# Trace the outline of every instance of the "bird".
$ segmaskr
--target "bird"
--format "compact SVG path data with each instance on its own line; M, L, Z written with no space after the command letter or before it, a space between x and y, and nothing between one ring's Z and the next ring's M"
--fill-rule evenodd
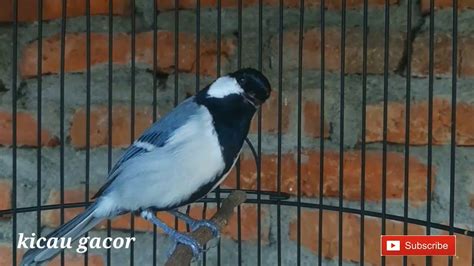
M125 151L109 172L107 180L94 196L94 202L81 213L49 234L45 238L62 237L76 240L104 220L130 213L136 214L159 227L174 240L175 244L180 243L190 247L194 256L198 256L203 250L202 246L189 235L175 230L156 217L156 212L167 211L188 224L193 231L202 226L208 227L217 238L219 234L218 226L207 220L195 220L177 209L202 198L221 184L236 163L248 134L252 119L262 104L270 97L271 89L270 82L262 72L252 68L243 68L218 78L192 96L183 101L142 133ZM33 248L24 253L21 265L34 265L50 260L62 251L61 249Z

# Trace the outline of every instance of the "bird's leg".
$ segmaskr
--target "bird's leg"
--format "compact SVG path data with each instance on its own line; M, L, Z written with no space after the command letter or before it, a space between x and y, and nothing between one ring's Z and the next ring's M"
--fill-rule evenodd
M192 251L195 258L198 258L200 254L203 250L202 246L194 239L190 236L179 232L170 227L156 217L153 212L147 210L141 211L141 217L159 227L167 234L175 240L175 244L170 251L172 255L172 253L176 247L176 243L180 243L190 247Z
M196 220L185 214L176 210L172 210L168 212L175 216L179 219L183 220L185 223L189 225L192 231L194 231L201 227L205 227L209 228L212 232L215 238L219 238L220 236L220 232L218 227L214 222L207 220Z

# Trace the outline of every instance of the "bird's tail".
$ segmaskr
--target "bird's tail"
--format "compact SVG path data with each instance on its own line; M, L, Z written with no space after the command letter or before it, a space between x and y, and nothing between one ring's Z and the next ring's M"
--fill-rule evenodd
M95 217L94 214L97 209L97 203L94 203L82 213L77 216L71 220L55 230L53 232L46 236L46 239L55 238L70 238L71 242L77 240L81 236L90 230L94 227L104 219L103 217ZM28 250L23 257L21 264L21 266L36 265L40 263L51 259L63 249L57 248L46 248L36 248Z

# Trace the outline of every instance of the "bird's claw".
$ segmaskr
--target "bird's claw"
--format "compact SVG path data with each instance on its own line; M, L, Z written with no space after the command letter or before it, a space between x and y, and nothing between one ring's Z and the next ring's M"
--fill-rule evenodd
M215 238L220 238L220 233L219 228L214 222L207 220L197 220L199 221L195 221L191 224L190 225L193 232L202 227L206 227L211 230L214 237Z
M220 233L219 228L214 222L207 220L197 220L190 224L191 229L193 232L202 227L205 227L212 231L213 236L214 238L210 240L208 244L205 246L204 251L206 252L217 245L219 241L220 237Z
M178 244L182 244L187 246L192 250L193 254L193 259L195 260L199 258L201 254L204 250L201 244L193 238L191 236L177 232L175 234L171 235L174 240L174 244L170 250L168 255L171 256L177 247Z

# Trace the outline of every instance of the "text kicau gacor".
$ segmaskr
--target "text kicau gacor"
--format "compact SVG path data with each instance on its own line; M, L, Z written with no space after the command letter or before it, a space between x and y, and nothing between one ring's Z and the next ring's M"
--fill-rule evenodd
M134 237L118 237L114 238L110 237L103 238L97 237L82 237L78 239L78 246L76 250L77 253L85 253L89 248L94 249L109 249L113 247L115 249L119 249L124 248L129 249L131 242L135 242L136 238ZM30 248L67 249L72 249L72 245L73 239L66 237L52 237L47 239L46 237L40 237L36 239L36 234L32 232L31 237L25 237L23 233L19 233L19 237L18 241L17 248L32 249Z

